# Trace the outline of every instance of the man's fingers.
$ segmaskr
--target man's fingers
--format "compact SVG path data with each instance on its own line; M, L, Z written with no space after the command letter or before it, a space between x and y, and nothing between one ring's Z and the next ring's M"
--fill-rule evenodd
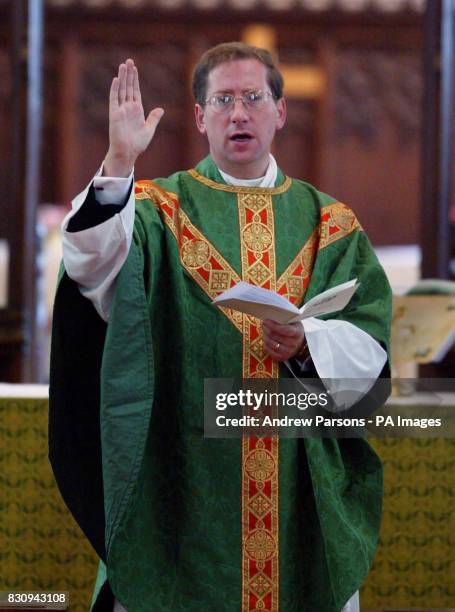
M263 338L265 350L275 359L281 360L290 358L291 356L295 355L302 343L305 336L303 327L300 323L296 324L280 324L267 319L263 324Z
M264 345L271 350L276 351L281 347L282 349L286 351L290 350L294 350L295 348L294 344L288 342L288 341L278 338L277 339L273 338L264 338Z
M150 111L150 112L147 118L146 123L149 128L150 129L154 132L159 122L164 114L164 109L158 107Z
M282 361L288 359L295 354L296 348L285 343L283 343L269 339L264 339L264 347L267 353L274 359L278 361Z
M141 101L141 95L139 83L138 69L134 65L133 80L133 97L134 101L142 102Z
M110 90L109 100L111 109L114 110L118 109L119 103L119 81L118 77L115 77L112 82Z
M277 334L281 336L292 337L297 337L302 334L303 328L300 323L285 324L281 324L270 320L265 320L263 323L263 328L265 332Z
M126 96L126 65L122 63L119 67L118 80L119 78L119 103L121 104L125 102Z
M133 93L134 71L134 63L130 58L126 62L126 101L133 101Z

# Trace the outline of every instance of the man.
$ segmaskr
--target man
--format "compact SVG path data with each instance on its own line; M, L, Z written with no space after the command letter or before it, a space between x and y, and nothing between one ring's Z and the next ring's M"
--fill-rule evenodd
M381 511L382 475L379 459L363 439L285 439L246 437L241 440L203 438L203 382L205 378L274 378L291 375L286 366L309 369L324 379L365 378L369 386L386 366L390 319L390 289L368 241L351 210L305 183L283 176L270 152L275 132L284 126L286 115L282 78L267 51L239 43L224 43L204 53L192 77L197 128L208 137L210 155L193 170L131 186L135 160L150 144L164 110L156 108L144 119L137 71L132 59L121 65L110 91L110 146L99 175L76 200L63 226L65 270L56 299L50 415L51 459L62 494L104 563L100 567L93 610L108 610L125 608L129 612L206 611L335 612L358 609L357 591L369 570L377 542ZM240 279L277 291L298 305L327 288L357 277L361 284L346 309L327 320L311 319L302 324L283 325L213 308L211 300Z

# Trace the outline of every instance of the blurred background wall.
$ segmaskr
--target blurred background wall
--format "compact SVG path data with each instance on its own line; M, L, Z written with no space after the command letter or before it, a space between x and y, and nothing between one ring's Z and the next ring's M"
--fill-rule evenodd
M133 56L139 67L145 107L160 105L167 110L153 145L138 163L137 175L143 177L161 176L194 165L206 151L206 143L194 127L190 81L193 65L204 49L223 41L241 39L274 49L284 73L289 111L288 126L277 138L275 153L285 172L312 182L354 207L375 245L418 242L419 171L422 75L422 15L419 1L389 0L47 0L45 18L44 85L44 117L41 202L67 203L89 180L105 154L107 143L107 93L119 62ZM9 82L8 18L0 18L0 111L2 115L0 138L5 142L8 128ZM2 146L0 162L3 173L8 164L8 149ZM7 175L3 175L0 186L2 200L8 193Z
M376 247L385 249L380 254L393 271L404 269L410 283L418 277L422 181L420 167L423 119L422 106L424 26L424 2L420 0L46 0L36 0L44 6L42 86L42 126L39 165L41 174L36 191L42 245L57 226L72 198L88 183L106 153L108 138L108 91L119 62L131 56L139 67L145 109L163 105L166 112L152 145L137 163L136 178L151 178L194 166L207 152L206 140L195 130L190 82L193 66L203 51L219 42L238 39L267 47L275 53L285 77L288 118L286 129L278 133L273 152L288 175L303 178L351 206ZM8 317L0 307L0 380L46 380L48 309L40 314L44 291L52 294L54 286L36 284L15 300L19 270L12 264L9 281L10 300ZM19 238L13 237L13 224L23 223L11 202L11 184L23 179L11 173L13 111L19 104L12 83L15 73L11 68L12 6L27 2L0 0L0 202L10 202L0 223L0 239L9 234L9 258L15 260L24 251ZM30 304L26 317L38 317L32 357L44 366L24 374L18 355L33 341L23 337L24 321L20 303L35 290L39 293L35 304ZM54 276L55 262L38 257L38 242L33 261L22 265L37 267L34 278ZM58 240L52 240L54 259L59 257ZM389 245L401 245L401 251L387 250Z

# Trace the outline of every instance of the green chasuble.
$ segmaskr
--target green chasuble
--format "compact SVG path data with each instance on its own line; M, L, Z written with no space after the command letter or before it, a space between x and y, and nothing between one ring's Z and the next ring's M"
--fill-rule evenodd
M56 300L51 391L50 438L51 460L64 498L103 560L92 610L108 610L113 598L106 583L129 612L338 612L364 581L374 556L381 518L382 468L378 458L365 439L279 439L274 438L210 439L203 438L203 394L205 378L243 378L290 376L289 372L265 353L258 320L211 306L212 299L241 279L277 291L297 305L328 288L357 277L361 285L344 311L329 316L354 323L388 348L391 306L390 288L366 236L350 209L301 181L287 178L279 171L275 189L226 186L210 156L191 171L175 173L170 178L136 182L136 216L132 246L118 279L107 328L65 273L61 280Z

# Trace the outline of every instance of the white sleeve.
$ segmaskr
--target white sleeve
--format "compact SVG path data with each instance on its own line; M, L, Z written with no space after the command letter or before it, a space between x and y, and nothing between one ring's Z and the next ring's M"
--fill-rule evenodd
M101 224L76 232L67 232L68 223L81 207L86 199L91 184L72 201L72 211L63 219L62 230L63 258L66 271L71 278L78 283L82 295L91 300L100 316L107 322L117 275L126 259L131 244L134 224L135 206L134 189L132 189L127 204L116 214ZM94 185L97 201L101 204L123 204L133 179L133 173L127 178L118 178L95 176Z
M133 180L134 168L128 177L109 177L101 175L103 170L104 162L95 175L93 182L94 189L97 202L103 205L106 204L116 204L121 205L124 201Z
M315 318L308 318L302 321L310 355L316 370L339 410L347 409L367 393L371 389L382 370L387 360L387 353L374 338L364 331L349 322L335 319L325 321ZM291 372L295 375L289 362L285 362Z

